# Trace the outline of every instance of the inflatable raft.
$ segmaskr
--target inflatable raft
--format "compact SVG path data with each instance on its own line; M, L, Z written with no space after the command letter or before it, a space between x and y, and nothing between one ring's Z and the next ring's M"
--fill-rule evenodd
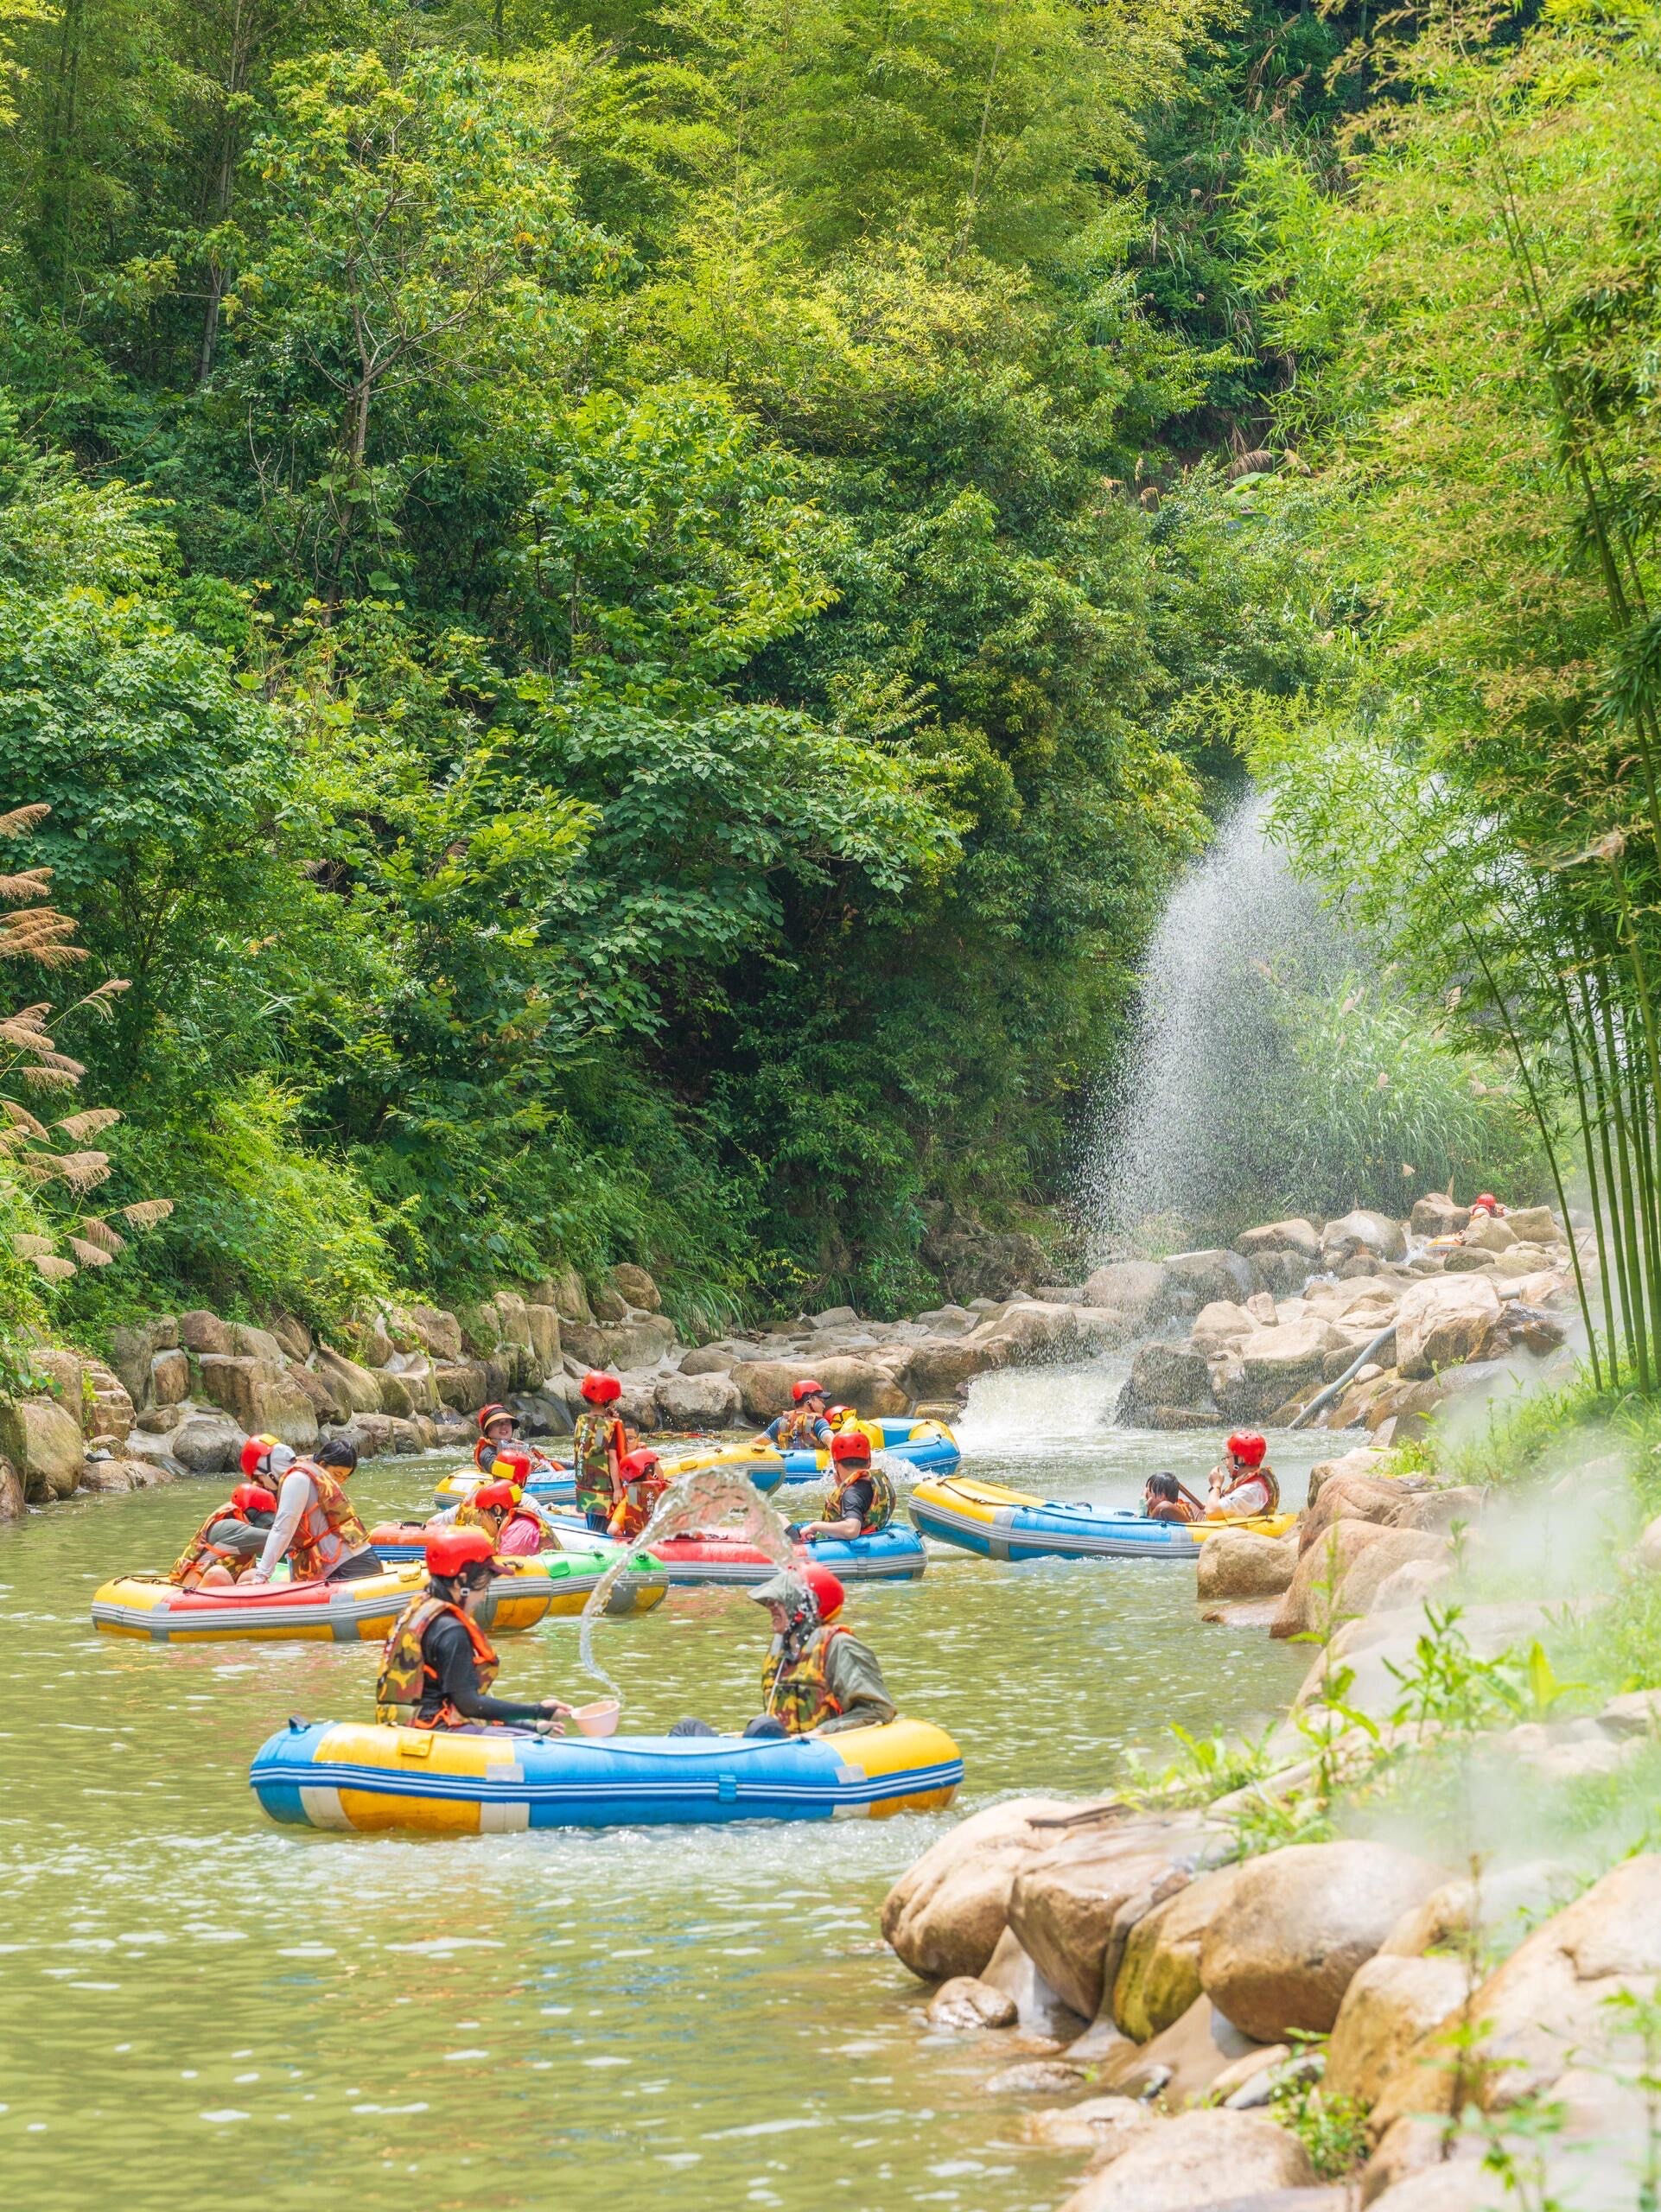
M366 1833L397 1829L448 1834L518 1833L534 1828L723 1823L744 1821L818 1821L938 1810L951 1802L964 1771L957 1746L941 1730L903 1717L887 1724L831 1735L781 1738L632 1737L548 1738L503 1730L450 1733L354 1724L291 1722L256 1753L249 1777L264 1812L283 1824Z
M718 1532L672 1538L653 1545L647 1556L664 1573L671 1586L754 1586L777 1572L777 1562L757 1546ZM926 1573L926 1551L915 1530L896 1522L879 1534L850 1541L818 1539L799 1548L806 1556L832 1570L843 1582L915 1580ZM594 1541L582 1523L572 1521L561 1525L562 1537L567 1541Z
M277 1580L264 1586L187 1591L158 1574L140 1573L117 1579L99 1588L92 1603L92 1624L104 1632L180 1643L224 1640L382 1641L426 1578L421 1567L390 1568L376 1576L329 1584ZM558 1586L534 1563L531 1572L495 1581L477 1618L487 1633L498 1634L531 1628L555 1609ZM654 1604L665 1594L659 1585Z
M822 1478L830 1461L826 1451L794 1450L782 1455L769 1445L751 1441L664 1454L665 1471L676 1475L706 1467L720 1466L748 1473L759 1489L767 1493L788 1483L809 1482ZM905 1416L857 1420L850 1427L867 1436L875 1450L920 1473L948 1474L960 1465L961 1451L951 1430L938 1421Z
M548 1617L560 1618L580 1615L590 1593L605 1572L614 1564L621 1548L593 1536L583 1523L575 1522L561 1539L563 1548L525 1557L516 1562L520 1573L547 1578L555 1592ZM650 1610L663 1600L671 1579L650 1554L640 1554L632 1558L629 1572L620 1579L608 1596L606 1611L617 1618ZM422 1567L426 1532L420 1523L384 1523L368 1531L371 1542L382 1561L391 1567Z
M1181 1524L1148 1520L1134 1510L1101 1508L1085 1502L1047 1501L972 1478L920 1482L908 1499L911 1516L919 1531L983 1557L1015 1561L1042 1557L1130 1558L1193 1561L1206 1538L1225 1525L1276 1536L1293 1525L1295 1515L1226 1522Z
M525 1487L525 1495L540 1504L559 1510L570 1510L576 1503L576 1479L570 1469L556 1464L549 1472L536 1477ZM433 1495L435 1505L440 1509L458 1504L489 1478L470 1465L442 1478L435 1485Z

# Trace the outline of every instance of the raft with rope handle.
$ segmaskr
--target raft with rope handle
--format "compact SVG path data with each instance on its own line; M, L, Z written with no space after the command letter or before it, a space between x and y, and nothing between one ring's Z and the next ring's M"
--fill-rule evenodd
M671 1586L753 1587L778 1572L778 1562L760 1548L738 1536L716 1531L674 1537L652 1544L647 1555L666 1575ZM798 1547L798 1558L825 1566L844 1583L919 1580L926 1569L926 1550L916 1531L897 1522L879 1533L850 1540L815 1538ZM572 1517L557 1523L563 1541L597 1542L582 1522Z
M561 1549L544 1551L515 1562L525 1573L543 1575L553 1585L554 1595L546 1617L558 1618L579 1616L596 1584L625 1548L595 1535L583 1522L572 1517L558 1530ZM620 1578L609 1594L606 1611L616 1618L647 1611L661 1602L673 1578L652 1554L632 1553L629 1572ZM423 1523L377 1523L367 1534L379 1558L391 1569L422 1564L429 1530Z
M185 1590L160 1574L139 1573L113 1579L97 1590L90 1608L92 1625L103 1632L177 1644L231 1640L371 1642L384 1640L412 1597L426 1585L425 1568L418 1565L388 1567L376 1575L335 1582L296 1581L283 1575L267 1583ZM483 1630L493 1635L531 1628L554 1610L559 1588L538 1563L526 1562L530 1570L493 1581L477 1617Z
M1277 1537L1295 1524L1295 1514L1182 1523L1150 1520L1133 1510L1104 1508L1086 1502L1046 1500L983 1481L960 1478L918 1483L907 1503L912 1520L920 1533L985 1558L1015 1561L1045 1557L1149 1559L1165 1561L1197 1560L1204 1541L1225 1527Z
M519 1834L530 1829L874 1818L940 1809L950 1802L964 1776L958 1745L932 1724L902 1717L868 1728L785 1738L633 1736L546 1738L500 1727L472 1733L294 1719L258 1750L249 1778L264 1813L283 1825L363 1833L410 1831L454 1835Z

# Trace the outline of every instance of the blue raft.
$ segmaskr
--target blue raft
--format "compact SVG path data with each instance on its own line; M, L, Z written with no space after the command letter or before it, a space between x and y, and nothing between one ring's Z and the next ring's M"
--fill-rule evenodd
M1149 1520L1132 1510L1102 1508L1085 1502L1044 1500L971 1478L919 1483L907 1502L913 1522L923 1534L985 1558L1019 1561L1045 1557L1141 1559L1193 1561L1206 1538L1223 1524L1270 1535L1282 1535L1295 1517L1289 1515L1233 1522L1183 1524Z
M785 1738L619 1737L544 1738L499 1728L473 1733L296 1720L259 1748L249 1777L264 1812L285 1825L367 1833L396 1829L441 1834L519 1833L528 1829L868 1818L939 1809L950 1802L963 1777L963 1761L953 1740L931 1724L900 1717L887 1724L830 1735Z

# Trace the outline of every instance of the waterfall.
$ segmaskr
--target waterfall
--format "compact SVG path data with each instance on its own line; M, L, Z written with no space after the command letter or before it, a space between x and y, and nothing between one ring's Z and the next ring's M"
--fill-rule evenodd
M1296 1091L1289 1078L1284 989L1318 988L1357 963L1358 953L1266 837L1267 799L1254 792L1225 817L1210 847L1177 883L1145 955L1135 1029L1122 1063L1104 1090L1083 1165L1081 1198L1096 1261L1128 1250L1149 1230L1167 1243L1187 1242L1230 1220L1239 1205L1289 1187L1296 1154L1285 1129L1285 1108Z

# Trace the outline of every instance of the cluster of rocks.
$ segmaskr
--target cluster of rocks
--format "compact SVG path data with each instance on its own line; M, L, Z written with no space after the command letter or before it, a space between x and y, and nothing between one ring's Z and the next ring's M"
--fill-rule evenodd
M252 1326L200 1308L113 1331L111 1361L77 1351L38 1347L30 1356L46 1389L0 1405L0 1519L81 1489L113 1492L233 1467L248 1433L270 1433L304 1451L326 1430L348 1433L366 1456L470 1444L477 1409L492 1402L510 1405L528 1436L569 1433L582 1375L595 1368L619 1376L620 1414L642 1434L707 1433L767 1421L789 1402L792 1383L810 1375L865 1416L955 1410L974 1376L1011 1363L1072 1356L1123 1341L1120 1319L1087 1306L1080 1289L945 1306L899 1323L869 1322L846 1306L695 1346L684 1344L649 1272L620 1264L593 1289L574 1270L453 1310L421 1304L382 1307L331 1344L290 1314Z
M1161 1262L1123 1262L1098 1271L1085 1287L1091 1304L1124 1317L1133 1335L1173 1322L1187 1324L1181 1335L1169 1328L1140 1349L1118 1404L1124 1423L1175 1429L1233 1424L1285 1425L1331 1391L1313 1423L1337 1429L1364 1425L1386 1443L1415 1433L1450 1396L1487 1392L1519 1357L1546 1360L1562 1348L1575 1295L1568 1238L1548 1207L1533 1207L1488 1220L1435 1195L1420 1200L1406 1222L1361 1210L1321 1225L1299 1217L1252 1228L1229 1247L1177 1254ZM1431 1242L1462 1231L1460 1245Z
M972 1815L938 1843L894 1885L883 1907L882 1933L910 1970L937 1986L926 2008L932 2031L987 2041L990 2092L1041 2101L1024 2124L1031 2141L1090 2153L1089 2171L1063 2212L1317 2212L1376 2203L1389 2212L1460 2212L1507 2202L1468 2135L1448 2138L1450 2098L1495 2116L1542 2090L1562 2107L1562 2130L1546 2150L1551 2174L1583 2172L1588 2143L1639 2148L1646 2140L1640 2059L1607 2000L1623 1993L1653 2000L1661 1974L1661 1857L1629 1859L1578 1897L1582 1878L1569 1866L1531 1858L1485 1870L1479 1881L1382 1842L1355 1839L1239 1857L1239 1817L1308 1791L1316 1777L1300 1713L1327 1697L1337 1669L1346 1714L1366 1719L1326 1756L1340 1774L1422 1746L1435 1730L1397 1714L1432 1590L1505 1550L1505 1502L1396 1471L1393 1455L1369 1445L1314 1467L1298 1525L1278 1541L1234 1529L1207 1539L1197 1570L1206 1614L1321 1643L1286 1721L1272 1734L1266 1777L1200 1809L1026 1798ZM1518 1768L1545 1784L1611 1776L1651 1751L1661 1733L1661 1689L1639 1689L1578 1718L1530 1722L1480 1738L1473 1755L1514 1788ZM1317 2179L1300 2139L1269 2110L1275 2091L1301 2071L1365 2115L1365 2145L1341 2186ZM1461 1586L1461 1633L1477 1662L1525 1649L1553 1626L1546 1600L1477 1601ZM1614 1462L1575 1470L1576 1505L1619 1488ZM1661 1520L1631 1550L1636 1571L1661 1573ZM1456 2091L1449 2037L1470 2037ZM1299 2041L1327 2037L1320 2056Z

